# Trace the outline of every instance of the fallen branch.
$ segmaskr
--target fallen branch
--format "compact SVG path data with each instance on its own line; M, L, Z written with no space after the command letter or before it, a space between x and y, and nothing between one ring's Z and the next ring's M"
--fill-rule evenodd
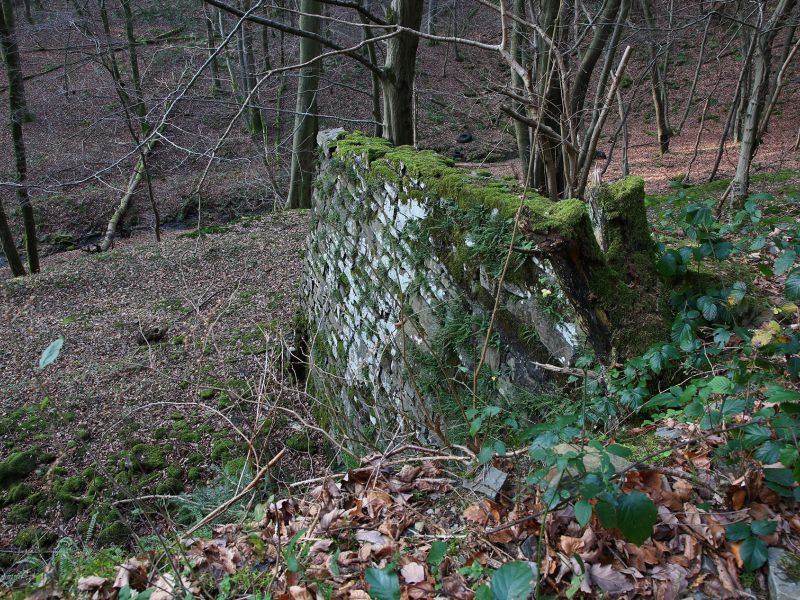
M186 532L184 535L188 536L209 523L226 512L234 504L254 489L270 468L276 464L287 451L285 446L277 455L270 460L268 464L259 471L248 485L240 492L212 511Z

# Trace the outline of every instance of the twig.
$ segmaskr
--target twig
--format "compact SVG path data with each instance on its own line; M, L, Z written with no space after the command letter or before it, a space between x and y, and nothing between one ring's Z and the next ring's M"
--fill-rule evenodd
M285 446L277 455L270 460L268 464L259 471L248 485L240 492L212 511L205 517L186 532L184 535L188 536L226 512L230 507L243 497L247 495L260 481L271 467L275 465L287 451Z

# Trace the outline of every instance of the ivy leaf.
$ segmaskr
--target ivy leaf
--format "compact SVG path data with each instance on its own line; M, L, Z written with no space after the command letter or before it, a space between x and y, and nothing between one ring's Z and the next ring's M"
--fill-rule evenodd
M589 522L591 518L592 514L592 507L589 501L585 500L580 500L582 501L577 502L574 507L576 519L581 527L585 527Z
M761 567L766 563L768 555L766 544L759 537L750 537L743 542L739 549L739 554L743 562L746 571L753 571Z
M657 519L657 509L652 500L645 494L641 492L631 492L620 499L618 506L618 527L627 540L639 546L650 537Z
M401 595L398 575L388 567L384 569L372 568L365 569L365 580L369 586L369 595L378 600L400 600Z
M492 575L491 582L491 590L493 600L524 600L528 598L532 591L533 572L529 563L520 561L513 561L503 565Z
M751 537L751 529L749 524L744 522L732 523L726 527L726 536L727 540L733 542L745 540Z
M40 370L45 368L51 364L57 359L64 344L64 337L60 337L52 342L43 352L40 358L38 366Z

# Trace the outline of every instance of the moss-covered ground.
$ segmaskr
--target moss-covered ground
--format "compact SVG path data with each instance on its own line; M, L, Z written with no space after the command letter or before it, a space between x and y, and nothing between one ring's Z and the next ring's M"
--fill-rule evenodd
M276 390L260 383L266 358L280 348L280 339L290 328L308 218L303 212L289 212L227 225L224 230L196 236L169 235L163 243L130 243L103 255L63 254L46 260L40 276L4 281L0 290L0 351L3 355L0 382L0 570L33 553L45 553L64 535L87 547L130 546L158 529L165 535L191 523L223 495L207 492L224 484L226 493L252 474L253 457L244 438L252 439L259 461L270 458L291 436L291 459L276 467L264 492L285 481L305 477L319 456L317 439L299 432L285 417L259 408ZM35 368L41 352L58 336L66 340L58 359L43 372ZM146 345L138 333L154 323L167 328L167 335ZM201 501L202 510L186 510Z

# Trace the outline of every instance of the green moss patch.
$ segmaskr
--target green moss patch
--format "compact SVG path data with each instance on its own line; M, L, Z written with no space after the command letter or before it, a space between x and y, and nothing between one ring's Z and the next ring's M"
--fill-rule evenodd
M165 466L165 459L162 450L156 446L148 444L140 443L131 448L129 455L133 466L147 473L161 469Z
M7 459L0 464L0 487L6 487L10 484L25 478L35 470L38 464L36 453L32 450L28 450L11 454Z

